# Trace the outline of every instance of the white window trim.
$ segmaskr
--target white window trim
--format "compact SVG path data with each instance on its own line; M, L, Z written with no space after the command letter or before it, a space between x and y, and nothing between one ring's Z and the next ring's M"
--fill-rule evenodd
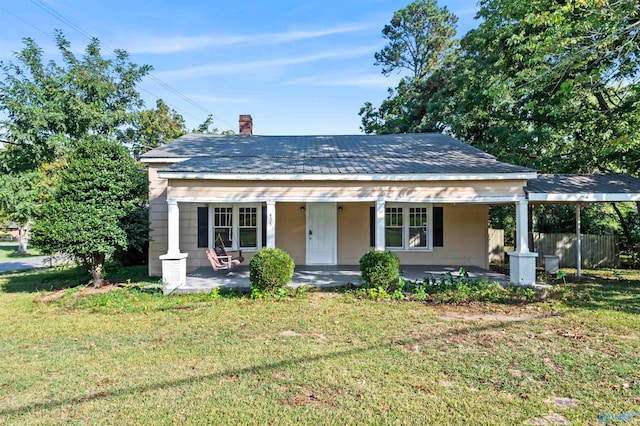
M385 249L394 252L433 252L433 203L399 203L391 202L389 203L385 203L385 233L386 231L386 208L401 207L403 214L403 247L395 247L385 246ZM410 213L409 208L416 208L427 207L427 220L429 232L428 231L427 247L409 247L410 234L409 230L410 226Z
M232 251L241 250L249 252L259 251L263 247L262 234L262 203L208 203L209 217L208 242L209 248L213 248L215 246L214 235L213 236L215 226L214 219L214 209L218 207L232 207L232 247L228 247L226 248ZM256 228L256 247L239 247L239 209L242 207L256 207L256 213L257 224Z

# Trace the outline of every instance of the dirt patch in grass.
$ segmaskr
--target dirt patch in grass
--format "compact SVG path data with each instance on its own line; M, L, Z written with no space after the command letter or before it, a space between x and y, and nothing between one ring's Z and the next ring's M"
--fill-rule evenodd
M86 296L94 294L102 294L123 288L117 284L108 283L96 288L92 286L80 287L76 287L72 289L62 289L44 294L36 299L38 302L47 303L62 299L69 296L73 297Z
M299 389L298 391L286 398L280 401L282 405L291 408L301 407L322 408L329 410L334 410L335 408L334 396L330 391L314 392L307 389Z
M506 306L475 303L470 304L456 305L446 304L435 306L435 310L442 319L447 320L477 320L500 321L525 321L535 319L544 319L554 315L554 313L545 311L542 308L534 306Z
M524 422L525 425L569 425L570 423L568 419L561 415L556 413L548 414L550 415L530 419Z

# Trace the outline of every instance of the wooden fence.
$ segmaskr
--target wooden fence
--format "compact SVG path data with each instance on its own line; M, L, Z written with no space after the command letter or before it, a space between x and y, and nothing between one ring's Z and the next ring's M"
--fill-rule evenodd
M581 236L582 268L615 267L619 266L618 235L595 235L587 234ZM561 234L539 233L532 234L533 250L539 254L537 260L538 266L544 266L544 255L558 255L560 267L576 268L576 234ZM488 255L490 264L502 265L508 262L508 257L504 251L504 229L488 229Z
M619 267L618 236L614 235L593 235L587 234L581 236L581 245L582 267L586 268L609 267ZM545 255L554 255L559 257L559 267L565 267L576 268L576 234L549 234L533 232L534 251L539 254L537 261L538 265L543 265Z

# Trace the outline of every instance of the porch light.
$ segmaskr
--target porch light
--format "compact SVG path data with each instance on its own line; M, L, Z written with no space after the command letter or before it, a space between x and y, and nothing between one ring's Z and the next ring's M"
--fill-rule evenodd
M301 206L300 208L300 212L304 213L306 209L305 210L305 206Z
M343 211L343 207L341 206L338 207L338 212L342 212Z

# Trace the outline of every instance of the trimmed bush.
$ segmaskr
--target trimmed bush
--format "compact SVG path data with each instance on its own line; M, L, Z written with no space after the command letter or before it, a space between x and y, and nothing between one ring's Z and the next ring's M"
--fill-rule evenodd
M359 262L362 278L366 286L383 289L387 292L390 293L399 288L399 259L395 254L389 251L371 251L363 255Z
M249 265L250 273L250 281L252 290L257 290L264 294L270 294L287 285L292 279L294 268L294 262L290 255L284 250L277 248L263 248L256 253L252 258Z

